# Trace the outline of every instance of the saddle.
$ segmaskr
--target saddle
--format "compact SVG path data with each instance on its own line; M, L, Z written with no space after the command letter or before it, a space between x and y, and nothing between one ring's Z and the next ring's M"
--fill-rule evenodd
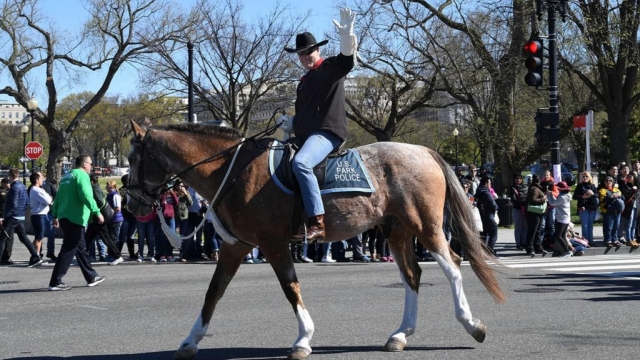
M375 190L372 185L367 171L357 150L343 148L343 143L312 169L319 185L322 194L326 194L338 192L352 192L373 193ZM271 177L282 191L295 197L295 203L292 215L291 234L297 234L299 229L304 226L305 220L299 186L292 169L292 161L302 144L299 139L293 138L285 142L274 140L270 147L268 164Z
M358 151L354 149L345 149L340 145L313 169L322 194L341 192L354 192L373 193L375 190L371 184L370 178ZM276 140L270 145L269 162L269 170L272 178L282 191L290 195L300 195L299 186L292 169L292 161L301 145L300 141L293 138L284 143Z

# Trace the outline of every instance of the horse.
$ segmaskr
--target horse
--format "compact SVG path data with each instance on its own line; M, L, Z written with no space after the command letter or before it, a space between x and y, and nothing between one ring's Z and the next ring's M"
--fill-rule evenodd
M197 354L198 344L205 335L216 307L246 255L255 247L259 247L274 271L298 321L299 332L287 359L306 359L312 352L310 342L314 332L314 324L304 304L290 251L291 217L295 204L295 197L286 194L277 187L268 170L268 150L273 139L255 138L244 140L238 130L220 126L188 123L143 127L131 121L133 135L131 142L128 209L135 215L149 214L161 188L177 175L206 199L217 199L211 205L225 230L234 235L235 240L224 239L218 262L206 293L204 304L190 332L173 356L179 359L190 359ZM390 335L383 349L392 352L404 351L408 337L415 332L421 269L416 258L412 241L414 234L435 259L445 274L452 289L456 318L476 341L484 342L487 327L479 320L473 317L463 290L460 266L461 258L452 251L443 233L445 202L450 209L452 234L462 244L465 256L476 275L497 303L505 302L505 297L490 262L495 260L479 238L469 201L453 171L443 158L434 151L423 146L392 142L378 142L356 148L368 171L375 189L373 193L331 193L322 196L325 209L326 242L350 238L376 226L384 233L401 275L405 289L404 310L399 328Z

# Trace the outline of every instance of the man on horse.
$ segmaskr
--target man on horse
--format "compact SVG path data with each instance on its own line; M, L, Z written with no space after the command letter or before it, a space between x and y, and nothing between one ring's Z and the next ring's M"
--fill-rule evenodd
M278 119L278 123L293 129L297 138L303 143L293 161L293 171L299 184L305 212L309 219L306 235L308 241L323 240L325 236L324 217L325 212L318 183L313 173L313 168L344 142L346 137L346 120L344 79L354 66L355 62L357 43L353 30L355 15L349 8L341 9L341 22L333 21L340 35L340 53L335 57L321 58L320 47L329 41L325 40L318 43L312 33L306 32L297 35L295 48L285 47L285 51L297 54L300 62L307 72L301 79L297 89L297 98L295 104L295 120L284 115ZM299 234L294 238L304 238L305 234Z

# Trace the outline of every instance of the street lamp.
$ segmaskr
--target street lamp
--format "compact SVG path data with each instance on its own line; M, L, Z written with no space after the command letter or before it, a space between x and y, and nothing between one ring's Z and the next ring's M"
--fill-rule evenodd
M459 132L456 127L455 129L454 127L453 134L453 135L455 139L455 150L456 164L456 168L459 164L458 159L458 138Z
M21 131L23 135L23 149L26 149L26 135L29 131L29 127L26 125L21 126ZM22 160L23 164L23 184L26 185L26 163L25 159L26 155L26 150L23 150L23 156Z
M35 141L35 134L34 117L34 113L38 108L38 103L36 99L32 98L27 101L27 110L29 111L31 119L31 141ZM35 159L31 160L31 166L32 172L35 172Z

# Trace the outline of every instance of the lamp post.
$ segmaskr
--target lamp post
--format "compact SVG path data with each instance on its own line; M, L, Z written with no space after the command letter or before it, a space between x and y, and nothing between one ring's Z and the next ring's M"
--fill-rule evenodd
M26 147L26 136L29 131L29 127L26 125L21 126L21 131L23 135L23 149L27 148ZM23 150L23 155L22 159L23 165L23 184L26 185L26 165L25 156L26 158L25 150Z
M29 111L31 119L31 141L35 141L35 134L34 117L34 113L38 108L38 103L36 99L32 98L27 101L27 110ZM31 167L33 173L35 170L35 160L31 160Z
M455 129L454 127L453 134L453 135L455 139L455 152L456 164L456 168L459 164L458 159L458 138L459 132L456 127Z

